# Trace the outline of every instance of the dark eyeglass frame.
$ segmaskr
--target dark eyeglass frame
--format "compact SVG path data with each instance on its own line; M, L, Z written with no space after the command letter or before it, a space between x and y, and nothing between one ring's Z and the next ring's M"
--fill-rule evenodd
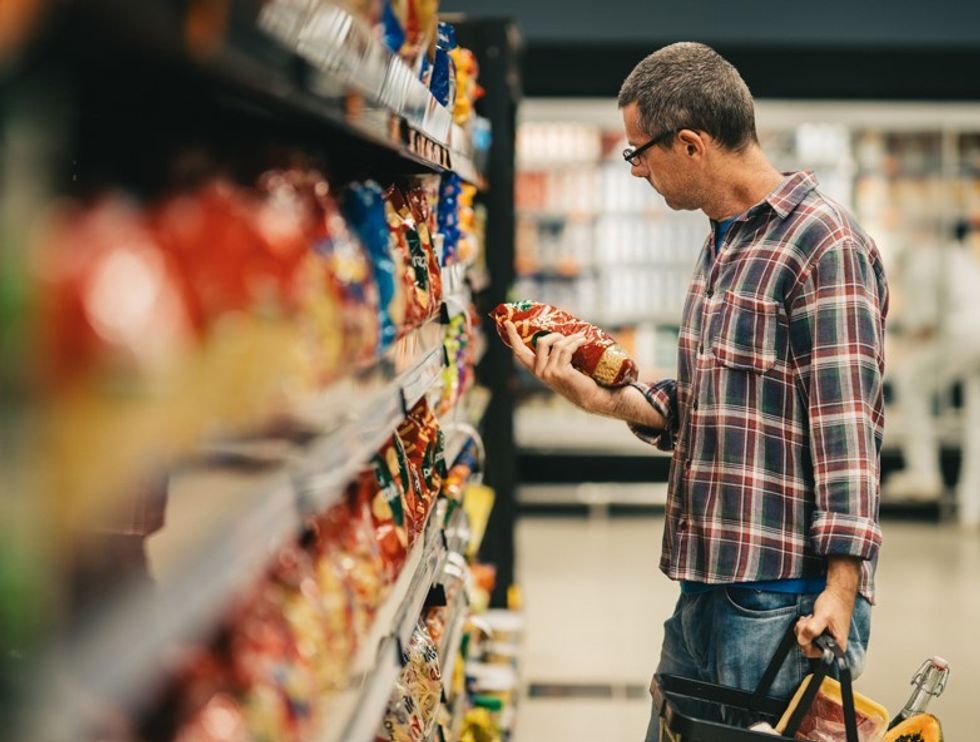
M665 141L674 136L684 129L690 129L690 127L682 127L680 128L666 131L656 136L644 144L636 148L628 147L622 151L623 159L632 166L639 164L637 158L650 148Z

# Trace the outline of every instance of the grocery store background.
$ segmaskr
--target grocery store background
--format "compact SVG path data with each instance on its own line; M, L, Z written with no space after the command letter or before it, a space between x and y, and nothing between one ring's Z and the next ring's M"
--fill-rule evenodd
M725 3L441 1L438 13L455 26L426 49L434 22L428 3L321 0L48 3L21 0L0 8L0 401L0 490L0 722L20 739L395 739L632 740L642 738L651 707L647 687L678 589L657 570L669 459L632 437L624 425L576 411L520 371L484 317L503 299L551 302L611 331L637 361L645 379L672 375L681 302L708 225L703 214L671 212L646 184L629 177L616 92L633 65L652 50L679 39L709 42L738 67L755 95L761 144L778 168L814 170L824 192L849 207L882 251L891 288L881 510L884 536L868 666L856 689L897 712L923 659L940 654L952 665L947 691L931 704L950 740L972 740L974 694L980 675L980 380L980 5L961 1L786 5Z

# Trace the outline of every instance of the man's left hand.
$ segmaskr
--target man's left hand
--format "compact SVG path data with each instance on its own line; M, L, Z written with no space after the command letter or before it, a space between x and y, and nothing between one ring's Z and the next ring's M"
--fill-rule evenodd
M826 587L815 601L813 614L799 619L796 625L796 635L802 650L807 657L819 658L823 653L811 642L827 630L842 650L846 650L851 620L857 595L857 588L860 575L860 559L848 557L830 557Z

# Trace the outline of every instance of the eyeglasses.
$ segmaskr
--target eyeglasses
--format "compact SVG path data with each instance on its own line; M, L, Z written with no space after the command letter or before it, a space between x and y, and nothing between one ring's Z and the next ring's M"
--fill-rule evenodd
M675 135L683 129L675 129L666 131L658 135L644 144L637 148L629 147L623 150L622 155L626 162L634 166L639 164L639 157L648 149L667 140Z

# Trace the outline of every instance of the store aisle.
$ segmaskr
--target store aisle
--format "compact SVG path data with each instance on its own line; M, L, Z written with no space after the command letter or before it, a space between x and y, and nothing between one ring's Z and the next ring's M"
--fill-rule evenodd
M523 675L527 691L519 711L516 742L581 742L642 740L650 705L644 691L658 655L664 621L676 598L676 587L657 571L662 525L661 516L608 518L532 517L521 519L517 532L519 580L524 592L527 622ZM953 667L947 693L932 708L942 720L948 740L969 740L976 723L972 716L974 688L980 687L980 645L972 628L980 611L980 534L944 526L885 522L886 545L879 570L880 603L875 613L868 668L856 687L895 713L907 699L911 674L928 655L943 655Z

